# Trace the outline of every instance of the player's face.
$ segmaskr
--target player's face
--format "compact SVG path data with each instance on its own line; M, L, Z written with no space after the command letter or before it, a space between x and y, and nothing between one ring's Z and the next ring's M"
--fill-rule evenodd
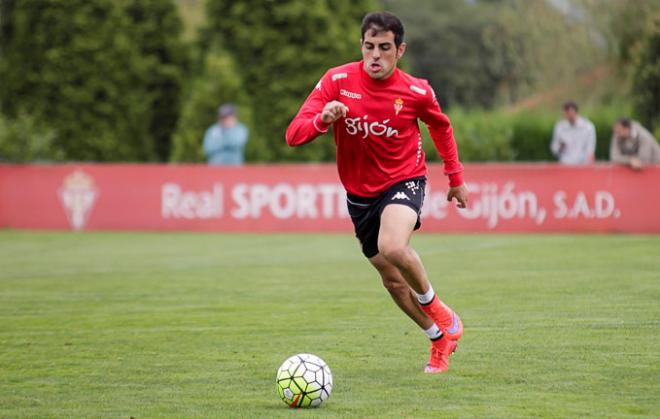
M386 79L391 75L396 67L398 60L404 55L406 45L404 42L397 48L394 41L394 33L390 31L374 33L374 30L367 30L362 41L362 48L361 48L364 64L364 68L368 75L374 79Z

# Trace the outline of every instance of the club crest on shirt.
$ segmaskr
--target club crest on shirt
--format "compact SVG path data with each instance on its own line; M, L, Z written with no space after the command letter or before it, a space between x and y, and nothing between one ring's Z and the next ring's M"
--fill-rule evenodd
M399 112L402 110L404 101L399 97L394 102L395 115L398 116Z

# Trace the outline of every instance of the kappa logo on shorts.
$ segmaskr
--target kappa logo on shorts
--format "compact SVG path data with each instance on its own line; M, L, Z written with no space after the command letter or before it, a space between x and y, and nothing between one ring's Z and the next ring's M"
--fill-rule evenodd
M406 193L402 192L397 192L392 198L392 200L410 200L410 199Z

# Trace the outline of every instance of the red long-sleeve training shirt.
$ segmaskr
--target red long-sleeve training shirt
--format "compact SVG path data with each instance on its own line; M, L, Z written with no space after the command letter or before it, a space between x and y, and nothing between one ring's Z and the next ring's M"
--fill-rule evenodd
M362 60L328 70L306 100L286 131L286 141L291 146L298 146L310 142L330 128L322 123L320 116L323 108L329 101L338 100L349 108L347 116L336 121L333 125L334 135L337 151L337 163L339 176L348 193L364 197L377 196L392 185L402 180L426 175L425 155L417 119L426 123L437 150L444 163L444 173L449 176L450 187L463 184L462 173L463 167L459 160L457 148L448 116L442 113L433 91L427 81L413 77L397 68L386 80L373 80L363 69Z

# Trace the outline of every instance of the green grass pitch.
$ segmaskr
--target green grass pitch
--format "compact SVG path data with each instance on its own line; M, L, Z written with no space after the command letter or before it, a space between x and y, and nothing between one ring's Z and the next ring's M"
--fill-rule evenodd
M423 333L394 306L351 235L246 235L139 233L52 233L4 231L0 233L0 417L351 417L660 417L660 236L471 235L467 236L417 235L413 243L425 261L435 289L464 318L465 334L446 374L429 376L422 373L429 346ZM310 352L325 358L334 374L335 388L328 402L318 410L291 411L277 398L274 380L277 368L286 357L299 352Z

